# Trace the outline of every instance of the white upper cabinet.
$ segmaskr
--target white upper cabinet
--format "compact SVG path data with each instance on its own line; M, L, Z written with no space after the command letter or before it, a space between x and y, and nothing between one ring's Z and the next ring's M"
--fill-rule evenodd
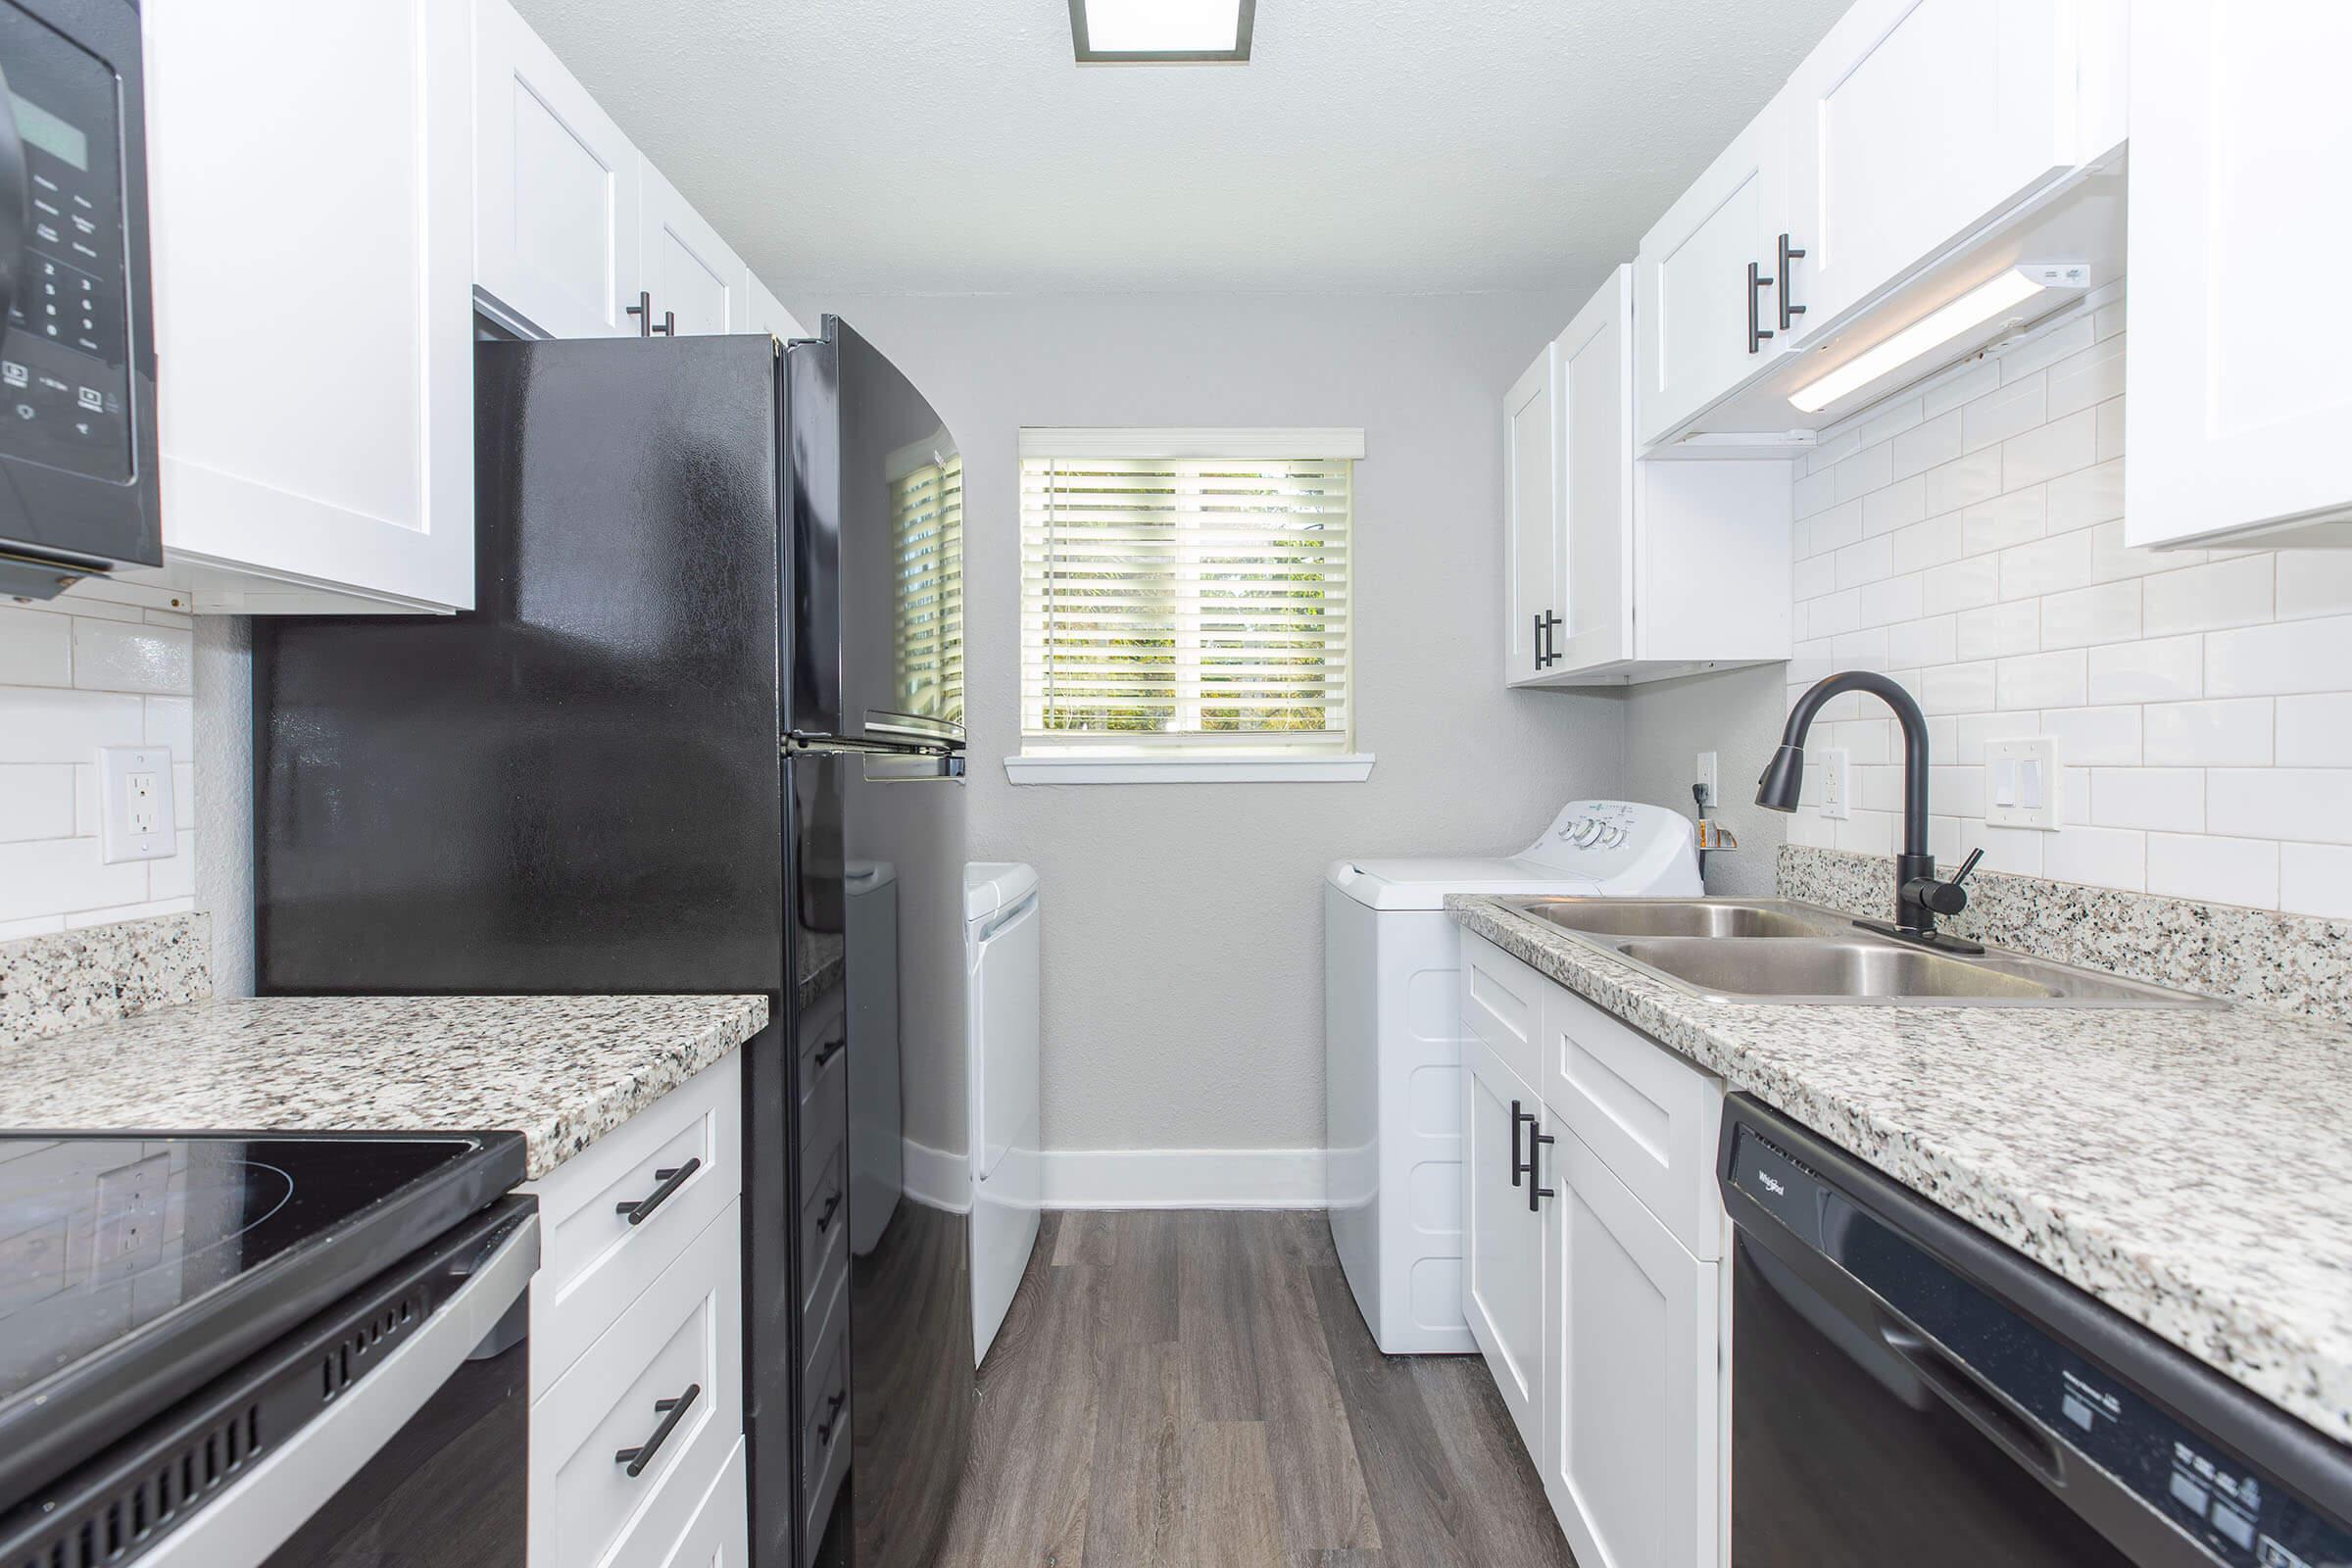
M1803 255L1780 292L1796 315L1792 337L1812 321L1828 322L2082 161L2077 130L2073 5L2060 0L1861 0L1836 24L1791 80L1786 125L1789 138L1788 229Z
M2352 545L2352 321L2326 278L2352 248L2352 206L2340 197L2344 171L2352 162L2352 118L2344 108L2343 65L2352 55L2352 6L2325 3L2231 6L2213 0L2137 5L2132 28L2129 312L2132 332L2127 374L2130 457L2125 469L2127 545L2151 546L2259 537L2263 543Z
M640 154L507 0L478 0L475 16L475 284L520 325L557 338L638 334L641 326L626 309L638 303L640 287Z
M456 610L473 605L472 27L470 0L382 0L360 6L210 0L144 6L165 566L194 583L199 608Z
M746 282L749 316L746 330L767 333L780 342L810 336L770 290L746 268Z
M1561 621L1564 588L1559 533L1562 475L1558 411L1559 346L1547 345L1505 396L1503 425L1505 448L1505 680L1512 685L1539 683L1550 665L1549 641Z
M1711 666L1769 662L1790 658L1791 478L1788 462L1775 457L1674 464L1636 457L1634 438L1636 351L1635 268L1618 268L1507 397L1506 612L1510 685L1592 686L1662 678Z
M652 294L652 308L658 318L675 318L670 329L680 335L709 335L752 330L748 285L750 274L745 263L651 163L641 160L641 254L645 288Z
M1774 250L1788 208L1784 95L1751 122L1643 237L1635 263L1639 438L1645 445L1660 440L1777 358L1788 345L1777 328L1779 301Z

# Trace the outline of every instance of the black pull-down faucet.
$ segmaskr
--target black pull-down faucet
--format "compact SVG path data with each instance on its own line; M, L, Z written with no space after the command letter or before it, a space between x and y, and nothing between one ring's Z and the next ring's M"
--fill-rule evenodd
M1850 691L1868 692L1884 701L1893 711L1903 733L1905 769L1902 847L1896 858L1896 921L1858 920L1857 926L1953 952L1983 953L1981 945L1936 931L1936 916L1958 915L1967 906L1967 894L1962 886L1984 852L1974 852L1951 881L1937 880L1934 858L1929 852L1929 743L1925 716L1913 697L1898 683L1877 672L1847 671L1821 679L1798 699L1788 719L1782 743L1760 777L1755 800L1759 807L1791 813L1798 804L1803 772L1803 741L1819 710L1833 698Z

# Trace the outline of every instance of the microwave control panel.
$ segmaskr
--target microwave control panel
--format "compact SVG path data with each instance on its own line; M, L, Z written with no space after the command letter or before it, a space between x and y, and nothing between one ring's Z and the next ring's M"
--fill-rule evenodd
M128 480L133 469L123 195L118 77L108 65L14 5L0 3L0 57L7 60L7 96L25 165L27 223L17 259L0 357L0 448L12 456L100 479Z

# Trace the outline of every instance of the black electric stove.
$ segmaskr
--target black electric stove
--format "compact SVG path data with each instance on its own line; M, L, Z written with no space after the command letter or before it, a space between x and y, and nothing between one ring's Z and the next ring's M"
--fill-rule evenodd
M0 1133L0 1512L172 1406L462 1223L524 1178L524 1146L519 1134L334 1135Z

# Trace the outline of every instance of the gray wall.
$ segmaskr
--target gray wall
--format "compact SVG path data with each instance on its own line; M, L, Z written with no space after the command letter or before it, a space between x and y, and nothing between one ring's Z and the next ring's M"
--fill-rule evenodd
M1778 745L1787 703L1787 664L1777 663L1629 687L1625 695L1626 761L1623 789L1627 798L1691 810L1694 754L1711 750L1718 754L1719 804L1708 814L1734 832L1740 849L1709 855L1706 869L1707 892L1718 895L1759 895L1773 892L1775 851L1786 840L1788 817L1754 806L1754 781Z
M1345 855L1507 852L1524 846L1566 797L1614 791L1622 775L1623 699L1601 694L1510 694L1500 686L1500 394L1567 316L1565 298L1489 297L836 297L792 303L808 327L825 309L850 319L927 391L965 452L968 716L973 737L972 854L1037 864L1045 893L1044 1143L1061 1150L1318 1148L1323 1140L1320 890L1326 863ZM1023 425L1361 425L1368 441L1356 486L1357 744L1379 758L1370 780L1359 784L1010 786L999 760L1018 746L1017 430Z

